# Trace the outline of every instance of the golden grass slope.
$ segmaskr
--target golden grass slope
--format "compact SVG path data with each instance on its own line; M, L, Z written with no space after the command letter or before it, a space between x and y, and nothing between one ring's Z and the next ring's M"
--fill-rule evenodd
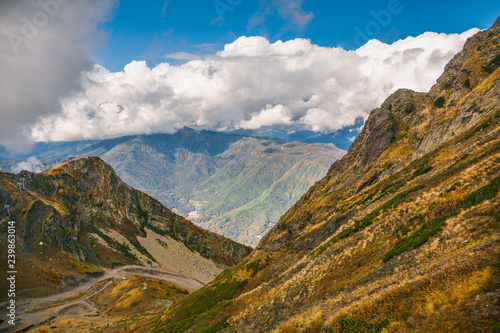
M371 113L361 133L342 160L335 162L326 177L315 184L263 239L248 259L221 274L208 285L184 298L169 314L147 329L156 332L477 332L493 332L500 327L500 167L500 20L493 27L469 39L461 52L450 61L441 77L428 94L399 90Z

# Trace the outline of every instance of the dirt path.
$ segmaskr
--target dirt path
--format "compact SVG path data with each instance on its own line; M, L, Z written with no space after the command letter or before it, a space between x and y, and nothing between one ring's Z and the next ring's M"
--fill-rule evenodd
M85 315L94 314L98 310L87 300L91 297L101 292L115 280L125 279L131 276L140 276L169 282L186 289L191 290L196 290L205 285L205 283L192 277L181 274L153 268L147 268L139 266L128 265L114 269L106 270L104 275L93 280L83 283L69 291L45 297L21 301L17 315L20 320L20 324L16 324L17 328L25 327L25 328L38 326L48 321L51 321L65 315ZM105 284L89 294L89 290L96 287L100 282ZM41 309L35 313L33 309ZM71 297L73 299L64 300Z

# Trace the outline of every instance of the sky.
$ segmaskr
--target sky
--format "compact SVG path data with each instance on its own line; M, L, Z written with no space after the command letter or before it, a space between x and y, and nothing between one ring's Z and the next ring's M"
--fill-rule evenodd
M452 2L396 0L347 2L295 0L214 0L210 1L150 0L145 3L131 0L5 0L0 2L0 126L0 143L13 150L27 150L34 141L60 141L107 138L144 133L170 133L184 126L216 130L257 129L263 126L300 125L318 132L333 132L362 120L391 93L400 88L428 91L441 73L445 65L462 47L468 37L492 25L500 13L498 1L456 1Z
M482 29L489 28L500 14L500 6L497 1L456 1L404 0L347 1L231 0L183 0L149 0L147 6L140 2L129 0L120 2L112 18L102 28L111 32L107 47L96 50L93 59L111 71L121 71L125 65L133 60L145 60L152 66L164 61L164 55L180 52L196 54L212 53L223 49L224 45L232 42L240 36L263 36L274 42L280 39L284 41L296 38L305 38L320 46L332 47L341 45L352 50L365 44L368 38L376 38L388 44L409 36L416 36L428 31L443 33L460 33L475 27ZM387 19L381 14L380 32L371 22L378 23L373 14L387 11L389 6L394 6L396 10Z

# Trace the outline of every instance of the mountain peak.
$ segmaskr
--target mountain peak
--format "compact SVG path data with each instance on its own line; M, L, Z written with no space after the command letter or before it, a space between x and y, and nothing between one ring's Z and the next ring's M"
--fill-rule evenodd
M182 128L176 131L177 132L199 132L199 131L187 126L183 126Z
M90 168L95 168L106 169L114 174L114 171L111 166L99 157L95 156L83 156L81 157L71 157L46 169L44 172L45 173L55 170L59 168L64 168L70 170L75 170L77 169L86 170Z
M500 15L496 20L493 26L494 27L500 27Z

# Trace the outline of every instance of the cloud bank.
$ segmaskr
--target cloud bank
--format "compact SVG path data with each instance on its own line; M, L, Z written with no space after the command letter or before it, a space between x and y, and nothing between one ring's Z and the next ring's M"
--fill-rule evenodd
M40 172L44 170L44 168L42 162L38 159L34 157L29 157L29 158L23 161L22 161L11 168L11 172L16 174L24 170L31 172L39 173Z
M36 123L38 116L46 116L60 112L60 99L69 96L72 92L79 91L81 72L93 69L93 64L89 59L88 53L91 47L96 45L102 38L95 30L112 4L113 0L8 0L0 2L0 107L1 111L0 130L0 143L15 149L26 148L28 144L27 137L32 136L26 131L27 125Z
M39 141L52 141L106 138L145 133L171 133L184 126L221 130L242 128L255 129L264 126L287 124L303 124L315 131L334 131L355 123L355 119L366 118L372 109L379 106L388 95L399 88L407 88L426 92L435 82L452 56L461 50L466 39L479 30L472 29L461 34L440 34L428 32L416 37L409 37L389 45L373 40L355 51L346 51L341 48L320 47L305 39L271 43L263 37L241 37L216 54L175 66L165 63L150 69L144 61L133 61L120 72L113 73L98 65L84 75L81 91L62 100L62 114L45 117L32 127L32 137Z

